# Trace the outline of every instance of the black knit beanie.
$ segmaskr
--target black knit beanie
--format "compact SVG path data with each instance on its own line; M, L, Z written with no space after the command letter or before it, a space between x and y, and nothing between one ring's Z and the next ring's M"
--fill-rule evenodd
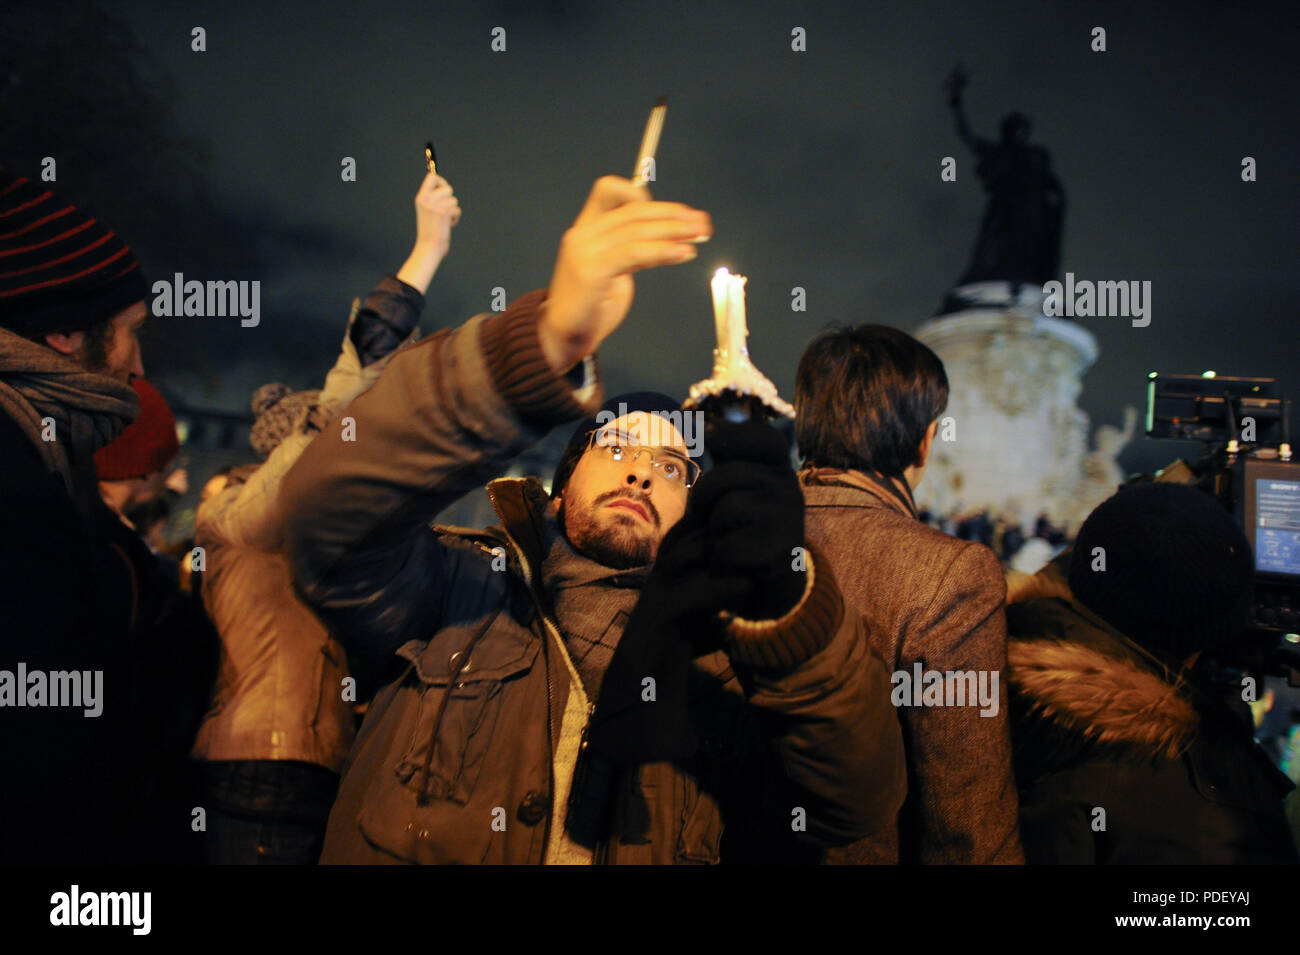
M147 297L148 287L133 252L115 233L87 213L61 199L44 186L0 168L0 326L27 337L57 332L83 331Z
M1131 639L1171 661L1182 660L1193 652L1226 646L1240 636L1248 622L1254 564L1248 540L1224 506L1206 492L1188 485L1149 483L1125 487L1097 507L1080 528L1070 566L1069 583L1076 599Z
M587 448L589 433L603 423L625 414L639 411L658 414L663 418L673 412L682 412L680 404L665 394L649 391L637 391L618 395L607 400L596 413L580 421L573 432L557 467L552 483L551 498L555 497L562 491L578 461Z

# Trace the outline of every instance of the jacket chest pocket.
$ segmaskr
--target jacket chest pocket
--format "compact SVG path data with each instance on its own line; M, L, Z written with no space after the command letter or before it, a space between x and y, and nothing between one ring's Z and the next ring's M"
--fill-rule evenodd
M402 647L397 653L412 662L419 701L407 744L395 767L397 778L423 802L432 799L468 804L489 752L500 711L513 682L532 668L540 647L530 632L517 626L506 613L496 617L485 632L473 632L464 627L442 632L426 645L416 640Z

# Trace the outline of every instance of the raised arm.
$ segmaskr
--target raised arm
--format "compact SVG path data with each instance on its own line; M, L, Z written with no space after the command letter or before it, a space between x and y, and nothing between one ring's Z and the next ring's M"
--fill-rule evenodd
M593 356L597 347L624 319L632 297L632 271L694 257L689 238L712 232L707 216L680 204L649 201L644 190L623 179L599 179L581 215L562 241L551 288L529 294L498 315L482 314L399 353L376 384L347 408L348 432L336 428L313 443L286 477L283 494L285 527L297 589L322 614L351 614L350 622L390 642L400 633L424 632L436 622L438 577L443 567L428 526L435 516L461 496L503 472L512 460L555 425L595 411L602 397Z
M416 196L417 237L413 249L396 277L384 277L362 302L354 303L338 358L327 376L315 408L301 427L283 441L245 483L230 487L203 504L196 515L196 536L199 543L221 542L272 551L280 546L282 525L278 502L281 481L313 438L328 427L340 411L374 383L397 348L418 336L416 329L424 303L423 295L450 245L450 230L460 218L460 209L450 185L440 177L429 173Z
M808 597L779 625L766 624L733 634L729 654L747 689L748 706L759 718L751 721L742 746L743 761L739 775L741 803L748 811L750 825L772 836L790 836L793 821L801 815L808 842L821 847L841 846L895 826L907 789L903 744L897 714L890 701L890 678L882 659L870 651L863 618L845 607L828 560L810 547L807 558L811 579Z
M960 138L975 152L981 153L989 144L976 135L970 127L965 116L963 104L963 92L969 77L959 65L949 74L945 86L949 93L948 104L953 111L957 131Z

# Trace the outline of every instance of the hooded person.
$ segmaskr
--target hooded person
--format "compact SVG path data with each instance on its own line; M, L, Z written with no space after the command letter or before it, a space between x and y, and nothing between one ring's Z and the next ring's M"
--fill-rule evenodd
M593 353L628 313L636 270L688 260L712 226L706 214L675 203L655 202L628 180L602 178L562 243L550 288L523 296L502 313L478 315L397 355L379 381L349 407L357 441L341 448L310 445L285 480L285 526L297 590L348 647L352 658L382 681L350 753L326 835L323 863L710 863L735 855L723 849L723 828L781 850L848 841L892 819L902 798L901 747L883 666L872 669L859 620L845 611L833 578L817 555L802 548L802 502L790 468L771 463L770 428L737 437L749 462L701 475L681 429L677 402L647 392L603 401ZM550 497L536 478L498 478L523 451L557 426L577 420ZM500 523L480 530L436 525L436 514L483 484Z
M1064 576L1055 563L1042 571L1038 595L1008 606L1008 655L1014 763L1020 794L1020 828L1028 862L1078 864L1213 864L1296 863L1282 802L1293 787L1253 742L1253 725L1240 680L1214 680L1213 657L1245 636L1254 566L1249 542L1226 509L1208 493L1186 484L1148 483L1124 488L1096 508L1082 525Z
M0 460L0 705L0 764L6 767L6 784L0 788L0 818L7 820L0 861L51 864L121 861L141 858L150 851L141 823L151 813L138 788L138 777L162 744L141 732L141 668L151 656L150 628L169 602L168 591L154 588L149 551L99 499L93 456L135 420L140 407L129 378L143 374L136 331L144 318L147 286L132 250L109 228L41 185L0 169Z

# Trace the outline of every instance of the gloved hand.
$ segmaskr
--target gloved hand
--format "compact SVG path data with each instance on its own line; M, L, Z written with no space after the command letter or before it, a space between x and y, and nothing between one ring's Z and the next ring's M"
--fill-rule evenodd
M642 763L687 756L696 748L687 708L691 659L719 647L724 623L718 612L724 606L739 606L751 585L736 577L719 579L710 573L708 527L688 508L685 515L666 535L605 676L589 732L588 744L593 753L619 763Z
M792 570L792 549L803 544L803 498L788 462L785 439L772 427L759 423L715 422L706 433L706 444L717 463L694 487L683 518L667 533L603 682L587 741L592 752L616 762L641 763L688 756L697 744L689 722L688 693L691 658L720 648L725 623L718 611L727 611L751 619L775 619L793 607L802 595L807 575ZM653 700L647 699L647 686L654 687Z
M779 619L800 601L806 586L806 572L794 569L794 550L804 546L804 499L790 464L786 439L774 427L757 421L736 422L712 420L704 433L706 446L713 458L715 466L700 478L688 501L687 514L705 525L708 550L708 573L721 594L740 590L740 596L718 608L751 620Z

